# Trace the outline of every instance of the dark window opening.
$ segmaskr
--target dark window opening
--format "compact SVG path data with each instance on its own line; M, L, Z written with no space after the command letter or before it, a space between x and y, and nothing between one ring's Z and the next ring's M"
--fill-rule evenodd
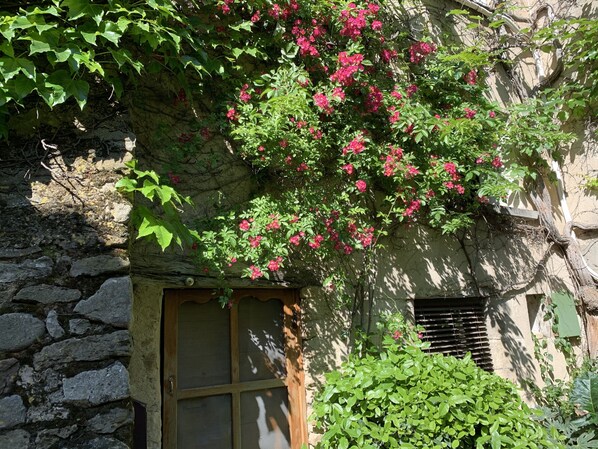
M423 339L431 344L429 352L451 355L460 358L464 357L469 352L472 356L472 360L481 368L487 371L493 371L492 362L486 327L485 312L485 300L481 298L466 298L462 299L450 299L414 300L415 322L425 328Z

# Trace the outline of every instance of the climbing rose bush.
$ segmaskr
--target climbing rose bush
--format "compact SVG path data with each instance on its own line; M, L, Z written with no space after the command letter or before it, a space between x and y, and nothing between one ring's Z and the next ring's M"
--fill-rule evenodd
M237 2L228 0L218 5L222 20L245 16L252 43L268 33L268 70L248 71L241 79L234 98L230 99L223 114L237 151L255 170L261 194L240 210L219 216L210 230L200 235L197 247L205 270L223 274L236 262L244 263L246 276L256 280L283 269L293 254L311 254L320 258L343 256L372 248L380 238L401 224L425 223L448 233L469 225L489 196L503 196L511 184L504 179L498 137L505 123L497 106L486 100L483 69L469 62L454 50L426 40L418 40L395 28L394 21L384 11L384 5L378 1L346 2Z

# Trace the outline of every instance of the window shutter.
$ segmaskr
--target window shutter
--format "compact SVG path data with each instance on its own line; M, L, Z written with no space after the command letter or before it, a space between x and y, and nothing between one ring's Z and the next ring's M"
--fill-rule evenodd
M493 371L492 362L485 321L485 301L481 298L467 298L463 299L446 299L414 300L415 322L425 328L423 339L431 344L429 352L446 354L461 358L470 352L473 360L479 367L487 371Z

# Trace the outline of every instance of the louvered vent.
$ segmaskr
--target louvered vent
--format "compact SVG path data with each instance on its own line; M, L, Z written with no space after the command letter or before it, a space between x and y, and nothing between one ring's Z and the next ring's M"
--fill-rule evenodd
M452 299L414 300L415 320L417 324L422 325L425 329L423 340L430 342L431 346L428 352L440 353L461 358L468 352L472 353L472 358L478 366L487 371L493 371L492 362L485 321L485 301L481 298L468 298L464 299Z

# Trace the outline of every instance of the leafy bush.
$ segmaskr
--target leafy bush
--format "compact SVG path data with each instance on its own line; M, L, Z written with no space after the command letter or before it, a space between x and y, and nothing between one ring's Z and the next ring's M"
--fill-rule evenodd
M541 409L543 414L540 418L540 422L546 426L555 428L563 435L566 449L583 449L598 448L598 396L598 365L596 361L586 361L571 381L550 384L545 388L536 390L536 400L544 405Z
M410 328L399 318L385 335L381 350L372 351L361 356L354 355L338 370L327 375L326 386L316 399L314 414L319 428L324 433L318 447L322 449L373 448L459 448L463 449L500 448L561 448L556 432L548 433L533 417L533 413L520 398L514 384L493 374L481 370L467 357L462 359L424 352L426 344L419 341L416 329Z

